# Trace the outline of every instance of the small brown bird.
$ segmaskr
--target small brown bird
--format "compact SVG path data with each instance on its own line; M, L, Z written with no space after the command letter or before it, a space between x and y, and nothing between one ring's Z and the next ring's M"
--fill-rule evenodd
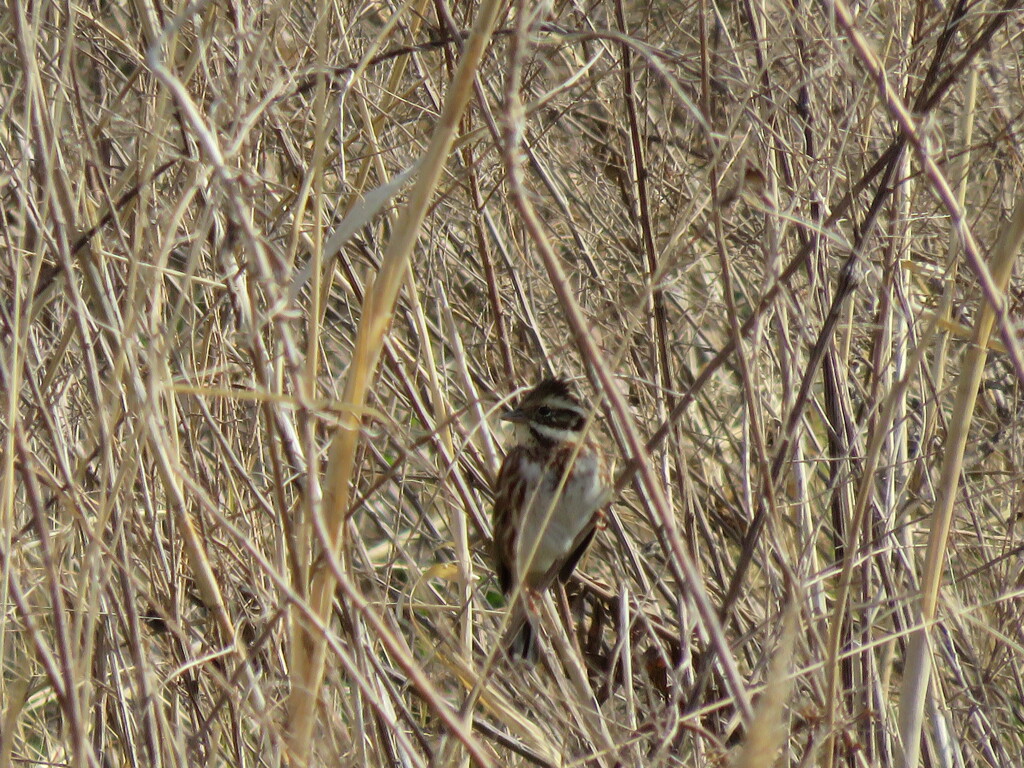
M515 425L515 443L506 456L496 482L493 521L493 557L500 586L507 597L521 584L525 603L548 587L556 575L563 582L567 581L593 537L602 508L608 501L608 483L604 459L596 441L583 435L588 413L562 379L546 379L525 395L517 407L501 416ZM525 623L509 645L509 654L533 660L536 655L535 632L527 607Z

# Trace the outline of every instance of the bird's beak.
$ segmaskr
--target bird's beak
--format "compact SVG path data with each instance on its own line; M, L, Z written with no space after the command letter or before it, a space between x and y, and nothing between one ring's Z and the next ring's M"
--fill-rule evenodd
M501 420L508 421L514 423L524 423L528 421L528 417L525 412L521 409L516 408L505 412L501 415Z

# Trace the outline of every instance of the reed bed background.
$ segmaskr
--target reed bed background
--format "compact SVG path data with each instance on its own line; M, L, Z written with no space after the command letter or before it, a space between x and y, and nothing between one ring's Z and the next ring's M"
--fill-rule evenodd
M1024 764L1024 676L1021 533L1020 276L1024 14L1010 2L808 2L377 3L85 2L10 3L0 12L3 450L0 520L0 766L16 765L1007 766ZM522 388L553 372L574 378L617 465L618 492L604 528L567 591L543 603L545 650L536 668L512 664L498 652L505 612L489 563L490 484L503 452L497 413Z

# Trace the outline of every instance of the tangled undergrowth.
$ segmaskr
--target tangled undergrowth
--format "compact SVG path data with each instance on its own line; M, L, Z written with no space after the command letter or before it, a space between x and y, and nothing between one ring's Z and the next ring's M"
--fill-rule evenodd
M3 503L0 507L0 764L140 765L847 766L1016 766L1024 749L1021 510L1021 283L1024 12L1009 2L580 3L111 3L9 3L0 13L2 250ZM489 561L491 483L503 451L498 412L521 388L552 372L574 378L617 465L618 493L595 543L568 587L539 604L544 649L535 668L509 662L499 651L506 613Z

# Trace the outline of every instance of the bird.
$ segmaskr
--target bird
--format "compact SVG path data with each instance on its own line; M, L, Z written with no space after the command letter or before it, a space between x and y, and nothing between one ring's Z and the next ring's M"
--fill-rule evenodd
M519 611L524 617L521 628L512 623L513 636L505 641L510 657L536 661L536 629L530 614L531 601L544 592L557 577L563 584L569 579L594 536L608 500L610 486L606 461L598 439L587 430L588 409L581 404L565 379L547 377L526 393L516 406L500 417L514 425L514 440L503 461L494 486L492 555L498 582L506 598L519 592Z

